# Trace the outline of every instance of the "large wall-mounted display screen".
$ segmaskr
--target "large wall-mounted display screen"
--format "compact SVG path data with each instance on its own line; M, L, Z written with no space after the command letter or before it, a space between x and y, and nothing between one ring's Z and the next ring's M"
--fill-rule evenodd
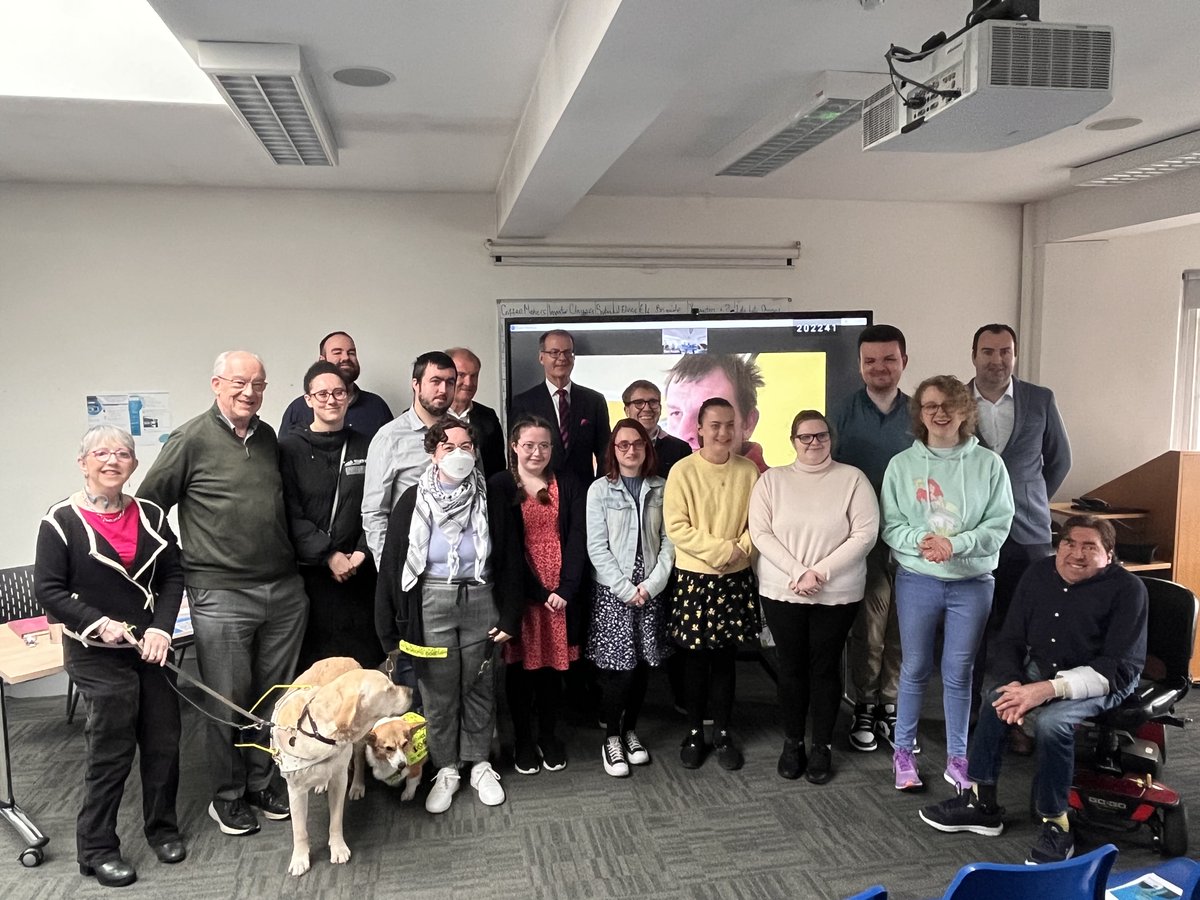
M826 410L859 387L857 336L871 321L871 312L712 314L624 318L608 316L505 319L507 406L512 396L545 379L538 358L538 337L548 330L562 328L575 337L576 358L572 381L602 392L609 401L611 422L624 416L620 395L633 380L644 379L655 383L663 393L661 428L696 445L695 427L698 408L707 397L722 396L733 402L744 453L761 457L771 466L788 464L796 458L789 441L790 421L801 408Z

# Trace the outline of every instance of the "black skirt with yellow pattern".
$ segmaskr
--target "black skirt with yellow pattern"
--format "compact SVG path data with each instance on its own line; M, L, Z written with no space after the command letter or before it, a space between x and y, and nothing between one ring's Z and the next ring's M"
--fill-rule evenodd
M675 569L674 582L667 636L682 649L692 650L725 648L756 639L762 630L756 582L752 570L746 569L725 575L713 575Z

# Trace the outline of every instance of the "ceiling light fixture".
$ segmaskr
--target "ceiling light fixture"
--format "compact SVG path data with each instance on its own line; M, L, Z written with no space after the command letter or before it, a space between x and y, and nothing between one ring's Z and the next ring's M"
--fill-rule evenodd
M650 245L638 246L583 244L559 244L498 240L487 240L484 245L496 266L550 266L654 268L763 268L792 269L800 253L800 242L779 246L710 246Z
M1075 187L1093 187L1110 186L1140 181L1200 166L1200 131L1195 131L1180 136L1156 142L1083 165L1071 169L1071 184Z
M310 78L303 69L300 48L292 44L242 43L200 41L198 45L197 63L207 73L243 124L252 131L277 165L332 166L337 164L337 145Z
M882 75L825 71L809 90L792 96L783 112L768 116L742 134L731 146L733 150L724 157L733 159L717 172L718 176L764 177L821 143L860 121L863 100L877 89Z

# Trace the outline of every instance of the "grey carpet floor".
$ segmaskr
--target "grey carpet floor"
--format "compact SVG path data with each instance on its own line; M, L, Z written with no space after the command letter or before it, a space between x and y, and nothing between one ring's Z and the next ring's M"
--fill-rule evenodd
M890 754L849 751L842 722L835 748L836 778L825 786L781 780L774 771L780 743L772 682L754 662L741 662L738 674L736 732L745 749L746 766L735 774L720 770L712 758L700 770L686 771L677 762L684 721L670 704L663 678L655 678L639 732L655 759L623 780L606 776L599 759L603 732L597 727L564 727L571 762L563 772L518 776L505 752L496 761L509 797L503 807L483 808L465 782L450 811L438 817L424 812L424 786L412 803L401 804L398 791L370 781L366 799L348 805L346 836L354 856L346 866L328 863L325 803L312 802L313 867L300 880L288 876L290 824L267 821L255 837L223 837L206 815L208 800L198 714L184 706L183 780L178 807L190 855L180 866L160 866L141 837L139 781L131 777L120 817L125 856L139 869L140 880L119 896L175 898L252 898L302 896L371 900L375 898L673 898L840 898L882 881L897 898L939 897L957 870L969 860L1020 862L1036 833L1027 813L1031 760L1008 756L1000 790L1010 826L1000 838L940 834L923 825L915 813L921 805L950 795L940 776L944 761L940 697L931 689L922 726L923 770L930 789L920 797L897 792L891 787ZM67 725L61 699L16 699L9 704L16 799L51 838L43 865L25 870L16 860L22 848L13 832L0 822L0 898L111 897L114 892L78 875L72 830L81 792L84 746L81 721ZM1192 797L1200 796L1200 728L1169 734L1171 754L1162 780ZM1151 864L1157 859L1145 830L1118 838L1118 869ZM1200 711L1200 700L1189 698L1182 711ZM1104 841L1081 835L1081 850ZM1200 838L1192 829L1193 855Z

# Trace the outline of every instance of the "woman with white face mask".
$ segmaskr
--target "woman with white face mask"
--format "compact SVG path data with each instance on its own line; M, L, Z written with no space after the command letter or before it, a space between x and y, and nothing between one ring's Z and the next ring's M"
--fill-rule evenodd
M448 416L431 425L423 445L433 460L419 480L402 494L390 517L381 563L376 605L376 626L386 651L396 650L401 639L415 645L449 650L444 658L416 656L414 661L425 712L429 753L437 770L425 807L431 814L447 811L459 786L461 764L470 765L470 783L484 805L499 805L506 798L498 776L488 759L495 721L495 668L490 664L495 645L508 641L521 625L521 583L496 585L494 574L518 572L519 562L497 565L500 559L516 551L507 533L507 513L488 499L482 474L475 466L475 436L470 426Z
M313 416L311 421L279 436L280 469L289 530L310 604L308 620L297 666L299 672L326 657L347 656L355 659L365 668L375 668L384 658L374 627L376 571L367 546L360 513L369 436L345 427L349 392L340 368L322 360L309 367L304 379L304 399Z

